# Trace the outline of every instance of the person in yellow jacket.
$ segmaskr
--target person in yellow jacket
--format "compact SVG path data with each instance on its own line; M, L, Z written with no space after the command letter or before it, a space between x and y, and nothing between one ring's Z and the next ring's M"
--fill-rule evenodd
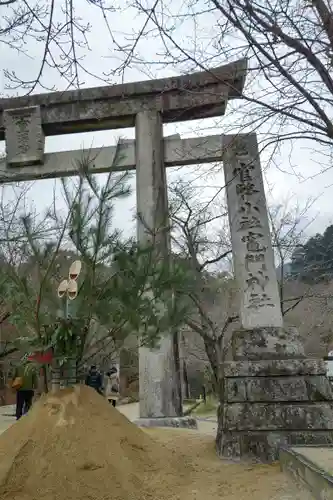
M21 416L27 413L31 407L34 395L35 390L37 386L37 378L35 372L27 367L26 365L21 365L16 368L14 374L13 378L12 387L16 392L16 419L19 420Z

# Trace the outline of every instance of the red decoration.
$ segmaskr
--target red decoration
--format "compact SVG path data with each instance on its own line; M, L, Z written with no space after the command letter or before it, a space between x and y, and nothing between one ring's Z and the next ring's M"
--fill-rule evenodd
M49 364L51 363L53 358L53 354L52 350L51 350L44 352L40 352L34 353L29 356L28 355L28 360L36 362L40 364Z

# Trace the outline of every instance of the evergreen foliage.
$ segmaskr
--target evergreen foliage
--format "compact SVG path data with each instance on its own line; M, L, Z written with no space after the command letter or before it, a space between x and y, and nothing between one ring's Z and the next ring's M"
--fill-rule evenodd
M28 352L44 351L52 348L57 361L62 364L75 357L78 367L89 360L91 349L95 354L97 348L104 349L112 344L115 349L121 345L129 334L136 334L142 344L154 347L163 335L175 330L184 320L185 306L182 301L174 300L176 290L182 287L187 278L187 272L181 264L175 263L171 268L168 262L156 258L152 248L147 246L141 247L132 239L124 237L121 232L113 227L114 201L129 195L128 174L109 173L106 183L100 185L93 176L83 172L76 184L71 180L61 180L68 211L64 216L54 208L46 214L44 222L49 228L47 241L43 234L36 233L35 222L29 213L21 216L19 227L21 244L18 258L13 259L12 252L8 252L1 282L2 296L12 312L10 320L21 333L17 343ZM57 298L57 288L60 281L67 278L70 264L79 259L82 263L82 270L78 279L78 295L74 301Z
M332 279L333 273L333 225L329 225L326 229L323 234L317 234L309 239L305 244L296 248L293 253L291 261L291 271L293 276L298 278L307 283L312 283Z

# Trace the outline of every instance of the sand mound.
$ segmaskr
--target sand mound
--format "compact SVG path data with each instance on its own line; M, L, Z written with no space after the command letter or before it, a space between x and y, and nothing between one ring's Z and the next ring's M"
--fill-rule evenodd
M129 421L93 390L84 386L78 386L73 389L64 390L41 398L28 415L15 424L0 436L0 498L4 500L111 500L157 500L178 498L189 470L184 458L155 441Z

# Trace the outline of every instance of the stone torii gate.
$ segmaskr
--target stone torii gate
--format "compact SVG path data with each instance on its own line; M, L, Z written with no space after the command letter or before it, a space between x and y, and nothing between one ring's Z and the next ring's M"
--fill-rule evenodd
M222 135L182 140L177 136L163 139L163 123L224 115L228 99L241 98L246 72L246 60L210 70L180 77L80 90L44 94L0 100L0 140L6 140L7 158L0 163L0 183L50 178L77 174L83 150L44 154L44 136L135 126L136 141L123 141L115 147L90 149L85 155L91 172L135 169L137 182L138 241L144 243L151 237L147 229L154 232L154 240L167 259L171 243L166 231L168 212L165 167L198 164L223 160L225 173L235 275L240 293L240 316L242 328L233 337L233 361L225 364L225 404L220 408L217 448L221 455L236 455L253 454L264 459L275 459L280 443L316 443L332 441L333 419L333 398L323 361L305 359L302 345L296 330L284 328L280 304L256 134ZM139 351L140 406L141 423L165 424L177 415L178 402L173 340L172 335L164 337L157 352L141 347Z
M52 93L0 100L0 140L6 139L7 159L0 164L0 181L5 182L49 178L76 174L82 157L88 155L90 172L108 172L111 166L116 170L136 169L138 222L137 227L138 241L144 244L154 233L154 241L159 247L164 257L168 258L170 245L169 236L165 230L168 214L165 166L178 165L187 165L221 159L221 136L205 140L163 139L163 123L224 115L228 99L239 98L242 92L246 70L246 60L241 60L206 73L200 72L185 76L88 89ZM174 343L171 335L164 338L158 351L139 348L140 418L176 417L179 413L178 387L174 362ZM128 127L135 126L135 141L125 141L114 147L90 150L86 154L81 151L74 151L44 155L45 136ZM207 156L209 147L212 151L212 157Z

